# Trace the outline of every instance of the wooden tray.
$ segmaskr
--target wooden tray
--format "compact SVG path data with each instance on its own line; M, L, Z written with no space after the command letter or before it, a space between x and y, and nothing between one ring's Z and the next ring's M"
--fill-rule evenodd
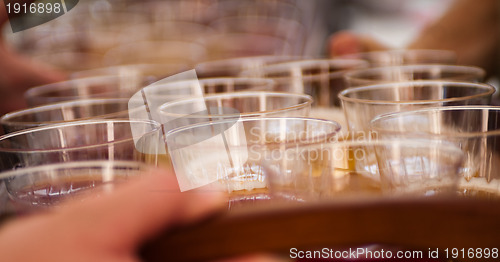
M304 250L312 248L358 246L374 243L426 250L430 248L492 248L500 248L500 200L490 200L451 198L440 199L432 198L424 199L392 199L335 203L293 204L272 204L226 213L221 213L201 222L167 231L145 245L141 251L142 258L147 262L166 261L205 261L256 253L278 253L289 254L292 247ZM479 261L488 261L486 258Z

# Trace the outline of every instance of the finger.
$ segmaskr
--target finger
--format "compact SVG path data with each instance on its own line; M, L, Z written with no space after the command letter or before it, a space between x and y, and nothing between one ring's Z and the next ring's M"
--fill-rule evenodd
M351 32L346 31L342 31L332 35L329 40L329 52L331 56L336 56L349 54L358 53L363 50L362 44L359 37Z
M100 234L102 244L112 243L115 247L129 250L169 225L188 222L201 217L220 208L221 210L226 204L227 200L224 195L217 191L180 192L175 178L172 174L156 170L142 179L128 183L111 194L100 198L89 199L76 205L68 206L65 211L69 216L78 221L77 225L83 235L90 229Z
M365 36L356 34L352 32L346 31L342 31L332 35L329 40L329 54L332 56L337 56L357 53L366 52L378 51L383 50L387 50L388 47L369 36Z

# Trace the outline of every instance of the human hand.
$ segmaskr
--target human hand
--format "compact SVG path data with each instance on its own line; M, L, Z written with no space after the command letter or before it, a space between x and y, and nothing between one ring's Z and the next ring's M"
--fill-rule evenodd
M140 261L136 254L137 249L146 240L161 232L168 227L172 227L179 224L191 222L227 205L227 200L223 194L214 191L180 192L174 176L160 171L154 171L144 177L121 186L111 193L100 197L89 197L81 201L72 201L63 206L46 213L36 214L8 222L0 230L0 253L3 261L12 261L65 262L69 261L122 262Z
M344 55L358 53L376 51L386 50L389 48L382 44L373 38L369 36L364 35L360 35L349 31L340 31L330 36L328 45L329 53L331 57Z
M137 262L141 259L136 255L142 243L169 228L178 225L193 222L217 210L227 209L227 198L223 193L212 190L197 190L181 193L175 178L172 174L159 170L155 170L145 177L121 186L110 194L99 197L89 196L79 200L71 200L61 207L46 213L36 214L8 222L0 228L0 252L2 261L73 262L86 261L101 262ZM274 256L257 254L222 261L227 262L244 262L257 261L261 262L288 261Z

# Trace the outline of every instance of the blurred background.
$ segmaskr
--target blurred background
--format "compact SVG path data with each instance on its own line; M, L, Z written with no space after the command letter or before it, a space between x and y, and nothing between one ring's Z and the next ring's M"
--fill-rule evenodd
M316 57L328 55L325 47L329 34L347 29L374 37L390 47L404 48L423 26L439 17L454 0L435 1L429 0L401 1L397 0L301 0L178 0L156 1L84 0L66 14L45 24L14 34L7 22L3 30L3 36L11 47L32 58L66 71L71 72L116 65L140 63L161 63L188 67L203 61L245 56L266 55L302 55Z

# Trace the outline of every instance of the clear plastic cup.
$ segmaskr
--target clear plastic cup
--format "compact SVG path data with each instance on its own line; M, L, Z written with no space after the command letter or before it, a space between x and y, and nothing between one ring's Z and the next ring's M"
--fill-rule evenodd
M453 143L465 153L465 160L460 173L464 177L461 181L459 193L467 197L479 197L496 198L500 197L500 108L487 106L451 106L447 107L429 108L419 110L382 115L374 119L371 124L373 131L378 133L379 137L385 139L422 139L422 138Z
M115 99L85 99L51 104L13 112L3 115L0 119L0 123L5 133L9 133L39 126L66 122L79 121L91 119L96 119L129 118L129 99L123 98Z
M277 90L286 92L303 93L311 95L315 101L313 106L326 107L339 106L338 93L347 87L344 82L343 76L349 70L368 67L368 65L364 60L345 59L317 59L315 60L305 60L280 63L267 66L242 72L242 75L255 76L270 78L277 82Z
M120 76L99 76L97 77L93 77L78 79L74 79L66 81L48 84L31 88L25 92L24 96L27 102L30 107L38 106L58 102L82 99L99 98L129 98L138 90L144 86L148 79L143 76L129 77L123 78Z
M234 77L239 76L243 72L248 70L255 71L260 71L261 68L267 65L291 61L295 61L303 59L302 57L298 56L289 56L270 55L266 56L261 56L241 57L226 59L210 61L204 62L196 65L196 71L199 78L218 77Z
M362 59L368 61L372 67L383 66L396 66L401 65L424 64L456 64L457 60L457 56L454 51L446 50L418 49L408 49L406 50L396 50L378 51L352 54L340 56L341 58Z
M56 124L27 129L7 134L0 137L0 170L6 170L43 165L43 164L73 161L100 160L111 160L138 161L156 166L161 131L161 127L159 123L153 121L139 120L131 120L103 119L101 120L90 120Z
M186 80L178 81L162 84L153 84L141 90L141 94L136 94L130 101L129 108L136 108L141 107L147 104L151 118L157 120L161 119L158 109L163 104L181 99L190 99L196 97L200 98L207 94L219 94L231 92L271 91L275 88L275 82L270 79L258 78L239 78L209 78L198 80ZM132 114L134 118L136 114Z
M384 67L360 69L350 71L345 74L345 78L348 86L353 87L371 85L382 83L411 81L420 80L439 80L467 82L484 82L486 71L478 67L453 65L442 65L436 64L434 65L426 64L424 65L407 65Z
M242 117L287 116L307 116L310 110L312 99L309 95L260 91L262 92L237 92L218 94L185 99L181 99L163 104L158 109L161 121L167 131L190 124L207 122L219 119L236 119Z
M388 197L409 197L407 198L453 195L457 187L459 169L463 161L463 152L453 144L438 143L434 141L426 140L393 139L395 140L351 140L300 146L293 148L283 148L279 156L266 163L264 169L268 178L269 188L272 197L283 200L304 202L325 200L335 201L370 200Z
M266 177L262 165L266 161L280 156L282 150L308 144L319 144L337 140L337 134L341 129L340 125L333 121L296 117L262 117L219 120L182 127L167 133L165 141L181 188L185 190L212 183L221 184L230 194L230 202L233 207L242 204L251 204L257 201L269 199Z
M414 110L428 107L466 105L486 105L490 103L491 97L495 90L493 86L487 84L441 81L415 81L411 82L389 83L353 88L349 88L341 92L339 96L342 103L348 127L351 132L366 132L370 131L370 121L379 115L393 112ZM363 133L366 136L371 135Z
M107 194L121 184L134 178L136 179L148 169L143 163L130 161L76 161L43 165L35 167L28 167L0 173L0 177L5 183L6 190L10 199L9 204L13 210L19 214L27 213L44 210L58 206L71 199L79 199L84 202L84 197L90 193L95 197L96 196Z

